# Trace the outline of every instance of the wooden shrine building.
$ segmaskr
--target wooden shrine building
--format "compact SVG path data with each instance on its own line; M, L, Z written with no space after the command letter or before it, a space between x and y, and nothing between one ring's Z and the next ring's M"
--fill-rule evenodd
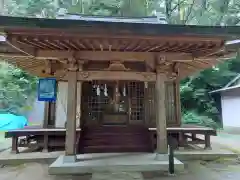
M239 39L240 31L239 27L216 27L198 26L170 25L163 23L155 17L143 18L123 18L79 16L74 19L70 17L58 19L46 19L11 17L0 16L0 23L1 32L0 55L7 61L38 77L55 77L59 84L63 82L67 83L67 91L64 98L66 105L66 140L65 149L68 160L74 160L76 153L109 152L120 152L155 151L159 154L166 154L168 150L167 140L168 138L167 127L174 137L178 138L178 133L173 133L175 128L181 132L181 115L179 91L179 81L184 78L202 70L213 66L217 63L235 56L236 50L225 46L226 41ZM46 103L46 120L57 117L55 103ZM199 128L189 128L186 132L200 132ZM154 140L150 137L153 130L156 135ZM81 133L75 133L78 128ZM60 84L57 91L61 91ZM48 128L45 122L44 128Z

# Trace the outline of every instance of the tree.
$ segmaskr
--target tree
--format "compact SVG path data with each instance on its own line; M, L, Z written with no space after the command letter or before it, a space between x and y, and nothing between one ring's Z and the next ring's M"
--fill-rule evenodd
M31 76L25 72L15 67L4 62L1 62L0 65L0 112L5 112L3 113L9 112L17 114L21 114L25 112L31 104L35 96L37 78L32 76Z

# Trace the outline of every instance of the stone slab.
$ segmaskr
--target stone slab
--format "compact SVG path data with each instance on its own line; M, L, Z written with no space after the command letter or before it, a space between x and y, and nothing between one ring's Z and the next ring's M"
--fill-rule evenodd
M168 171L169 164L168 161L158 160L155 159L156 155L155 153L104 153L100 154L91 154L77 155L77 161L73 163L64 163L64 155L60 156L57 160L50 165L49 170L49 174L57 175L64 174L80 174L84 173L109 172L133 172L156 171ZM184 168L184 164L176 158L174 159L175 167L175 171L182 171Z
M205 150L197 151L181 150L183 151L176 152L174 156L180 160L183 161L196 160L200 160L209 161L214 160L220 158L234 158L238 157L238 154L235 153L228 150Z

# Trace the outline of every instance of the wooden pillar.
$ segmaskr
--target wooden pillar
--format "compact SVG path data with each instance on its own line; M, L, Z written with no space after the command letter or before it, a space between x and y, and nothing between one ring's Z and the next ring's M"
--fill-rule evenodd
M81 111L82 111L81 106L82 89L83 82L79 81L77 83L77 105L76 109L77 107L76 111L77 117L76 116L77 120L77 128L81 128L81 114L82 116Z
M194 133L192 133L192 141L196 140L196 134Z
M179 146L184 149L187 145L187 139L183 132L179 132Z
M145 116L144 121L144 122L148 127L150 124L150 115L149 111L150 113L149 107L150 109L149 104L150 106L149 99L149 89L148 87L144 87L144 118Z
M167 138L166 121L166 117L165 98L165 87L166 75L163 73L157 71L156 88L155 86L156 92L156 115L156 120L157 138L157 154L167 154L168 152Z
M181 106L180 91L180 83L178 79L175 81L175 104L176 112L175 110L176 116L175 114L177 125L179 125L180 127L181 123L181 115L182 117L181 110Z
M149 94L150 93L149 86L149 82L144 82L144 118L145 116L144 120L145 126L146 124L149 128L151 122L150 117L151 119L150 112L150 106L149 99L150 101ZM148 67L146 67L146 71L149 72L150 72L150 68Z
M48 128L48 126L50 115L50 102L45 102L44 113L44 117L43 128ZM48 152L48 132L46 131L45 130L44 135L43 139L44 137L43 144L43 152Z
M19 153L18 146L18 136L14 135L12 138L12 146L11 153L15 154Z
M210 135L209 134L205 134L205 149L207 150L211 150L212 148L211 149Z
M45 102L44 107L44 117L43 128L47 128L48 126L49 119L50 115L49 117L50 111L50 102Z
M68 89L67 108L67 114L66 133L65 152L65 161L70 162L74 162L76 159L76 146L75 148L76 142L76 114L77 94L77 71L69 71L68 74Z

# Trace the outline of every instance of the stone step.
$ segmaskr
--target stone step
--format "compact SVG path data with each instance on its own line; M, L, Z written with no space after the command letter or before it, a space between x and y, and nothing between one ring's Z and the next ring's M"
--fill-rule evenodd
M169 162L167 157L162 160L156 160L156 154L152 153L98 153L94 154L87 154L77 155L77 161L70 163L64 163L64 156L60 156L55 162L50 165L49 170L49 174L54 175L69 175L90 173L121 172L144 172L159 171L157 172L164 171L162 172L168 171ZM184 171L184 164L176 158L174 160L175 167L175 171Z

